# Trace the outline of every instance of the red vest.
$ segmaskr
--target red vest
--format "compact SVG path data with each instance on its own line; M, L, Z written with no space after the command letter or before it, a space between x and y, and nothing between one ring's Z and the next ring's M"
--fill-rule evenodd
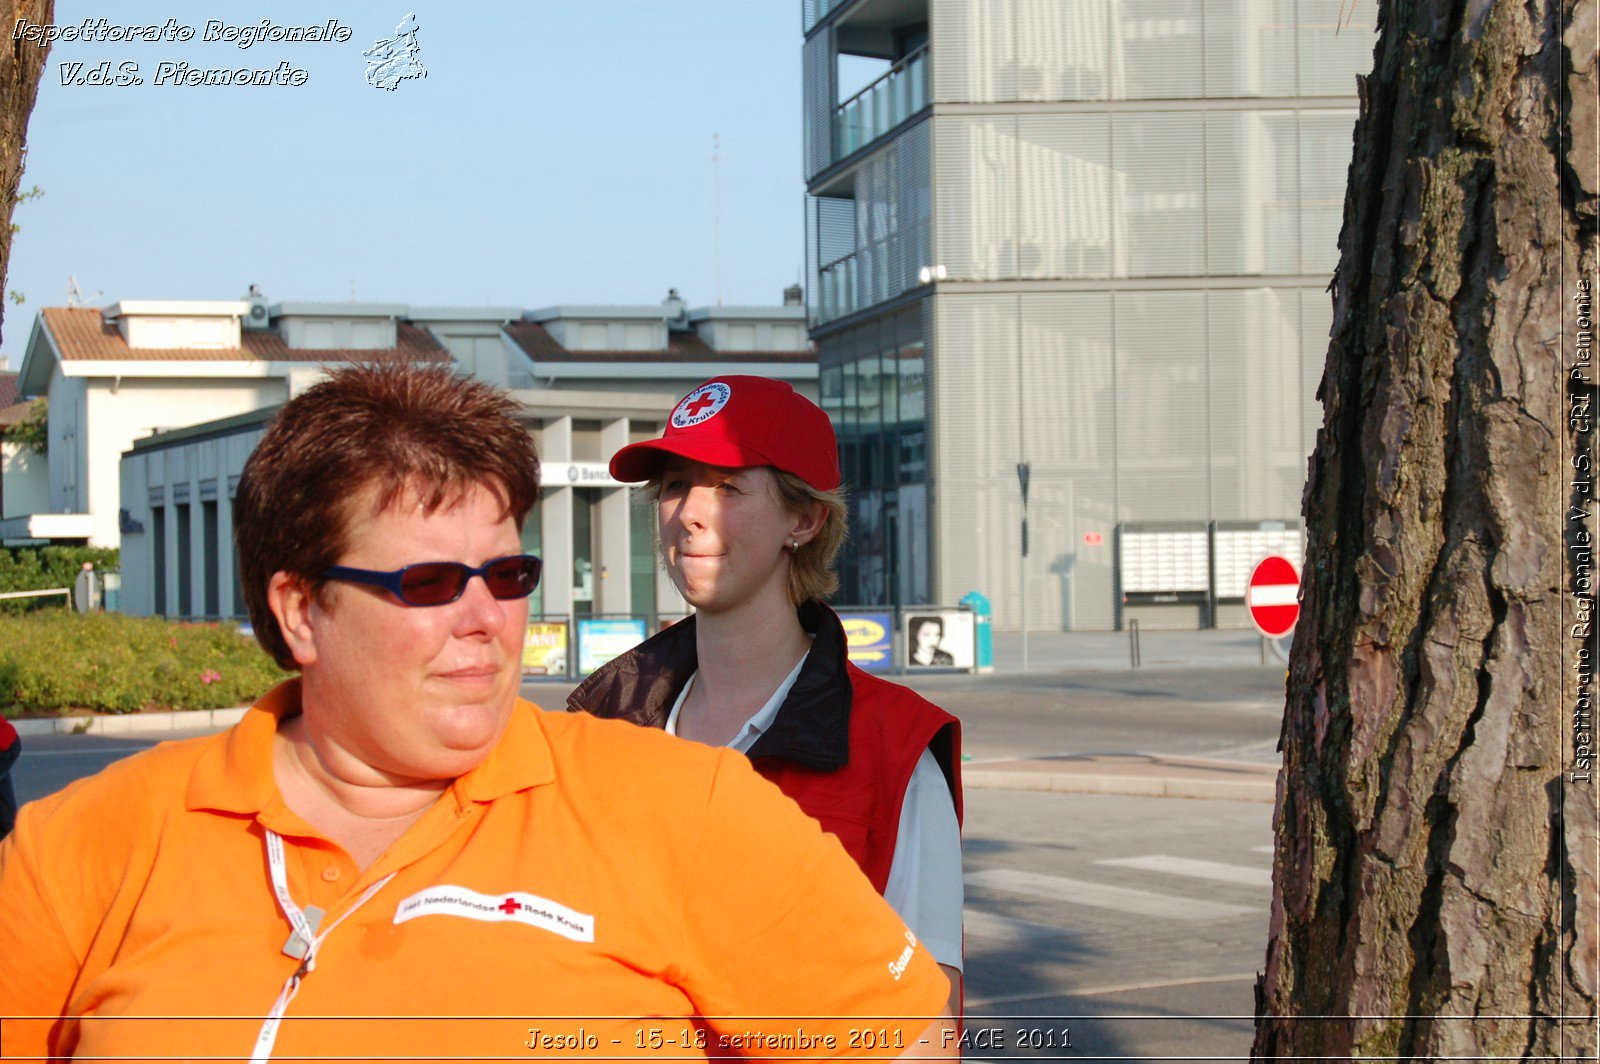
M753 765L831 833L838 837L881 895L887 887L905 793L920 754L931 745L952 792L958 822L964 813L959 778L959 725L956 719L905 687L879 679L851 665L848 669L853 692L849 729L849 761L836 771L819 771L776 758L754 758Z
M964 807L960 779L960 725L958 720L909 689L864 672L848 662L846 637L837 615L815 599L797 608L802 627L814 637L809 655L770 729L748 750L753 765L840 840L881 894L887 885L905 792L922 750L931 749L949 787L959 822ZM694 620L691 616L604 665L569 695L568 708L651 727L664 727L671 705L697 667Z

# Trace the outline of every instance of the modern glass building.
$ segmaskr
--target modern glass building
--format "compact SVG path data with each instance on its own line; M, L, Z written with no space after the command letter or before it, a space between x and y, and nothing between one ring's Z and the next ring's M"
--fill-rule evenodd
M1239 616L1238 555L1286 537L1297 547L1301 489L1321 410L1315 400L1332 316L1329 296L1356 110L1356 75L1370 68L1376 18L1374 0L802 0L808 318L819 355L821 396L839 432L854 521L840 602L953 602L974 588L991 596L997 626L1019 627L1025 582L1030 628L1109 629L1140 613L1159 624L1226 623ZM1021 557L1019 462L1029 464L1030 555Z

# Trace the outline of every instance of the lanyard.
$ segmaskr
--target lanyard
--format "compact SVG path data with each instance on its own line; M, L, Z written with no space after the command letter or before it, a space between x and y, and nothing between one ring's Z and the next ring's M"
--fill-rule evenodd
M369 886L348 910L317 933L303 911L295 902L288 889L285 864L285 851L281 836L267 829L265 841L272 887L279 905L301 942L305 944L305 953L298 968L289 976L264 1021L254 1048L251 1064L265 1064L269 1060L285 1011L297 993L300 983L310 971L314 970L317 950L333 929L368 901L395 876L392 872Z

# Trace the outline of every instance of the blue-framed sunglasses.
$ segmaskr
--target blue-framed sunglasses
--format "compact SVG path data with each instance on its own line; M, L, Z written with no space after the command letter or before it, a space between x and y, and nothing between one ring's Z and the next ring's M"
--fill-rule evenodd
M507 600L527 597L538 585L542 569L542 560L534 555L520 554L493 559L478 567L456 562L429 562L413 564L393 571L379 571L332 565L321 572L321 578L374 586L390 591L405 605L417 607L439 606L454 602L462 596L471 577L481 576L494 599Z

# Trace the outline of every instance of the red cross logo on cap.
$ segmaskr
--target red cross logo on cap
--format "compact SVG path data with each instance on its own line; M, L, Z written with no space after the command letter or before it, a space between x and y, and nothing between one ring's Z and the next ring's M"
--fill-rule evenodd
M520 903L514 898L509 897L496 908L508 915L513 914L519 911L521 907Z
M714 416L725 406L731 396L731 387L724 382L716 381L707 384L686 396L674 410L670 418L671 428L686 429L702 423Z

